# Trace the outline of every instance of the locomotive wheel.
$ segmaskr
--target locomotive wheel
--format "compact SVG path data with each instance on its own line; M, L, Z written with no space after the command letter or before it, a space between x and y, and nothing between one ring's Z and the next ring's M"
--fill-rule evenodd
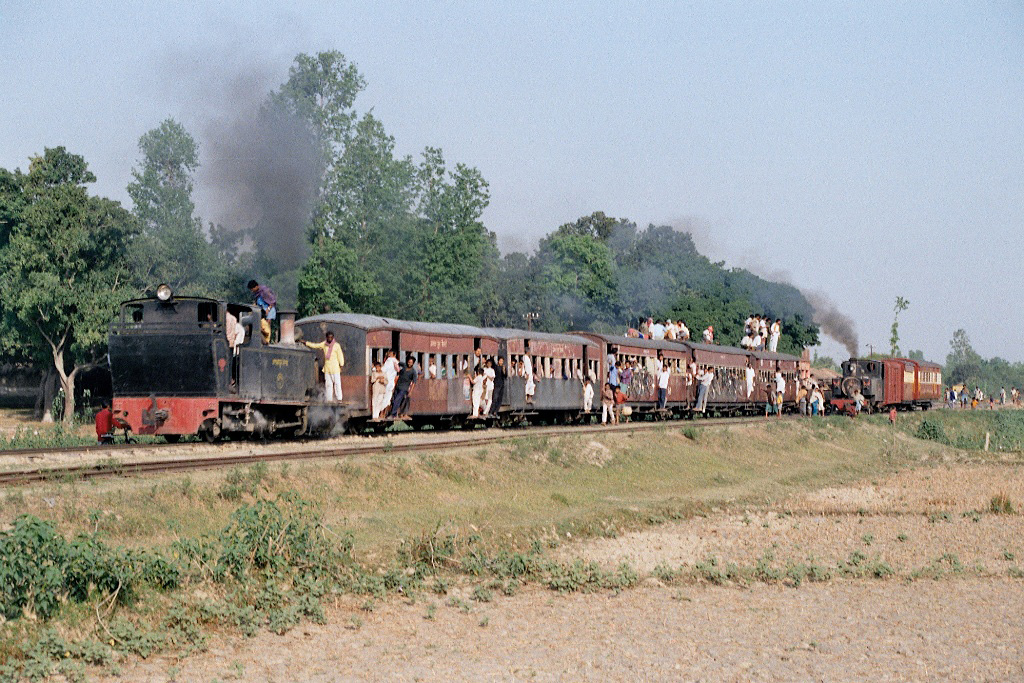
M204 421L198 431L198 435L208 443L214 443L218 441L222 434L220 427L216 420L211 418Z
M172 444L180 442L181 435L175 434L165 434L164 437L165 441Z

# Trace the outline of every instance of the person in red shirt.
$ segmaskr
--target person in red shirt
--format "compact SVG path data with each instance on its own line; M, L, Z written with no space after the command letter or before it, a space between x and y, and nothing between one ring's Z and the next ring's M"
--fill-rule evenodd
M95 414L95 426L98 444L112 443L113 439L113 431L115 422L113 414L111 410L109 401L104 400L101 405L101 410Z

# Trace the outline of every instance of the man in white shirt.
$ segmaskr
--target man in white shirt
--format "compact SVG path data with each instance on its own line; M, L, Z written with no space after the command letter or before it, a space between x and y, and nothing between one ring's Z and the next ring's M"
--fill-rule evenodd
M669 385L670 374L671 374L667 364L664 363L658 375L658 410L664 410L667 403L667 393Z
M769 351L776 353L781 333L781 319L777 318L770 328Z
M752 361L748 359L745 371L746 394L748 399L752 396L754 385L755 370L752 365Z
M665 338L665 334L666 330L665 326L660 323L656 322L651 325L651 333L652 339L657 340L661 340Z
M491 404L493 399L493 395L496 373L491 359L487 359L484 363L484 379L483 414L486 415L490 414Z
M754 320L753 316L748 316L744 323L744 329L745 335L749 336L752 333Z
M740 344L741 348L746 349L751 349L753 344L753 340L749 334L749 332L742 337Z
M396 351L392 349L387 352L387 357L383 365L383 369L387 382L385 390L385 399L383 403L386 406L390 406L392 402L397 377L400 370L400 364L396 356Z
M714 344L714 335L713 326L709 326L703 331L703 340L705 344Z
M711 385L714 379L715 374L713 368L709 366L700 377L698 391L697 404L695 410L698 412L705 413Z
M592 381L588 378L584 381L583 392L583 410L588 413L591 411L594 397L594 389Z
M677 339L684 341L690 340L690 331L682 321L679 321L678 326L679 326L679 330L677 335Z

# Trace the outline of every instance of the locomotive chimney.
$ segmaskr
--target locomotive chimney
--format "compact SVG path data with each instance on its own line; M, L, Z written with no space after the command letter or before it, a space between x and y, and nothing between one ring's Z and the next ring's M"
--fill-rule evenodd
M280 329L280 343L295 344L294 326L295 322L295 311L278 311L278 318Z

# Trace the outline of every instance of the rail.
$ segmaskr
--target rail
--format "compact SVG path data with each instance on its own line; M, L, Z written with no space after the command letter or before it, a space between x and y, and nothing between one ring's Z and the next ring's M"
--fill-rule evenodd
M215 454L162 460L136 460L127 462L111 461L82 465L0 471L0 486L11 486L42 482L91 479L173 473L196 470L213 469L267 462L298 460L313 460L379 453L384 454L477 447L481 445L522 438L623 433L662 429L734 426L766 422L764 417L751 418L714 418L693 422L653 422L567 427L545 427L522 431L490 430L476 434L446 434L444 439L395 443L388 438L382 443L376 438L370 443L276 452ZM88 447L48 451L54 453L93 451L111 447ZM172 444L155 444L144 448L170 448ZM18 451L7 451L3 454L24 454ZM789 420L798 418L788 417L780 419Z

